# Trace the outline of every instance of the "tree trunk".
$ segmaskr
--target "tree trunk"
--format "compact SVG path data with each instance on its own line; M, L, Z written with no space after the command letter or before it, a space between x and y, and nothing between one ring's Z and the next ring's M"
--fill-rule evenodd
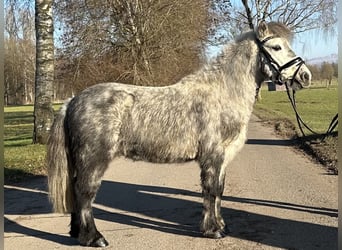
M34 120L33 144L34 143L46 144L54 117L54 114L52 104L53 91L54 71L54 54L53 33L52 0L35 0L35 11L36 9L35 17L36 39L36 63L35 86Z

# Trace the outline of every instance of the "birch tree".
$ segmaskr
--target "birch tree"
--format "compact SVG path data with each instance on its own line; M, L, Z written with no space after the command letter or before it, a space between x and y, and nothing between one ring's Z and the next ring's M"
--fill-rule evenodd
M54 113L52 105L54 73L54 52L53 29L52 6L52 0L35 0L35 17L36 39L36 63L35 86L34 120L34 125L33 142L35 143L46 144L51 126L54 118Z

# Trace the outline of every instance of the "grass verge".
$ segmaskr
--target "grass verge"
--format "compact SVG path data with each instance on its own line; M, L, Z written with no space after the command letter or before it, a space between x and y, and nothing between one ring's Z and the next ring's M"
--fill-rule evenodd
M33 105L21 106L5 107L4 111L4 157L5 161L4 174L4 179L5 183L20 181L29 176L46 174L46 166L45 159L46 149L45 145L32 144L33 126ZM59 109L60 105L54 105L55 110Z

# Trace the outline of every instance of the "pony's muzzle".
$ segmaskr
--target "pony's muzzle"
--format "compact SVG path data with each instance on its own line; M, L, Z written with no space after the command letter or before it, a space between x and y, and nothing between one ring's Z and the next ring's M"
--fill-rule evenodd
M303 87L309 87L311 84L311 74L308 73L308 72L305 72L301 73L300 77L303 83Z
M299 76L302 87L307 88L311 85L311 80L312 76L310 70L305 66L307 65L302 65L301 70L300 68Z

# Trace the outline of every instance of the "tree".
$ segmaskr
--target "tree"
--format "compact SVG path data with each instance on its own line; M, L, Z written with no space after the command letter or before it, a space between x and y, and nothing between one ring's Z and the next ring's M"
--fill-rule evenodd
M209 35L207 39L208 46L215 46L224 44L228 42L232 37L230 36L232 28L231 22L232 24L231 13L233 8L230 0L210 0L211 3L209 11L209 19L210 17L209 26Z
M208 33L208 10L210 6L206 0L197 0L187 1L177 0L173 1L165 0L112 0L106 1L86 0L56 0L56 12L63 27L63 48L62 53L65 59L70 62L66 72L69 79L78 90L101 81L117 81L139 85L165 85L173 83L183 76L197 69L201 63L203 58L202 52Z
M54 72L54 52L53 29L52 6L52 0L35 0L35 17L36 39L36 63L35 86L34 120L34 125L33 142L35 143L46 144L50 130L54 117L54 113L52 105Z
M25 0L5 0L5 27L4 42L5 56L4 60L5 92L5 105L12 104L25 104L33 102L35 61L34 26L34 21L33 17L34 13L33 5Z
M326 85L328 89L329 88L331 84L334 73L334 69L332 64L327 62L323 62L322 66L321 67L321 75L322 79L328 80L327 81Z
M338 76L338 64L336 63L332 63L332 66L334 70L334 72L333 76L337 78Z
M271 21L278 21L284 23L290 27L293 31L297 33L318 29L329 30L333 29L333 25L337 22L337 17L336 13L337 5L336 1L332 0L268 0L241 0L242 6L237 6L235 11L232 12L233 25L238 29L245 29L246 27L253 28L262 20Z
M316 64L308 65L307 63L307 66L309 69L312 75L312 80L317 81L315 80L320 80L321 76L321 69L319 65L314 65Z

